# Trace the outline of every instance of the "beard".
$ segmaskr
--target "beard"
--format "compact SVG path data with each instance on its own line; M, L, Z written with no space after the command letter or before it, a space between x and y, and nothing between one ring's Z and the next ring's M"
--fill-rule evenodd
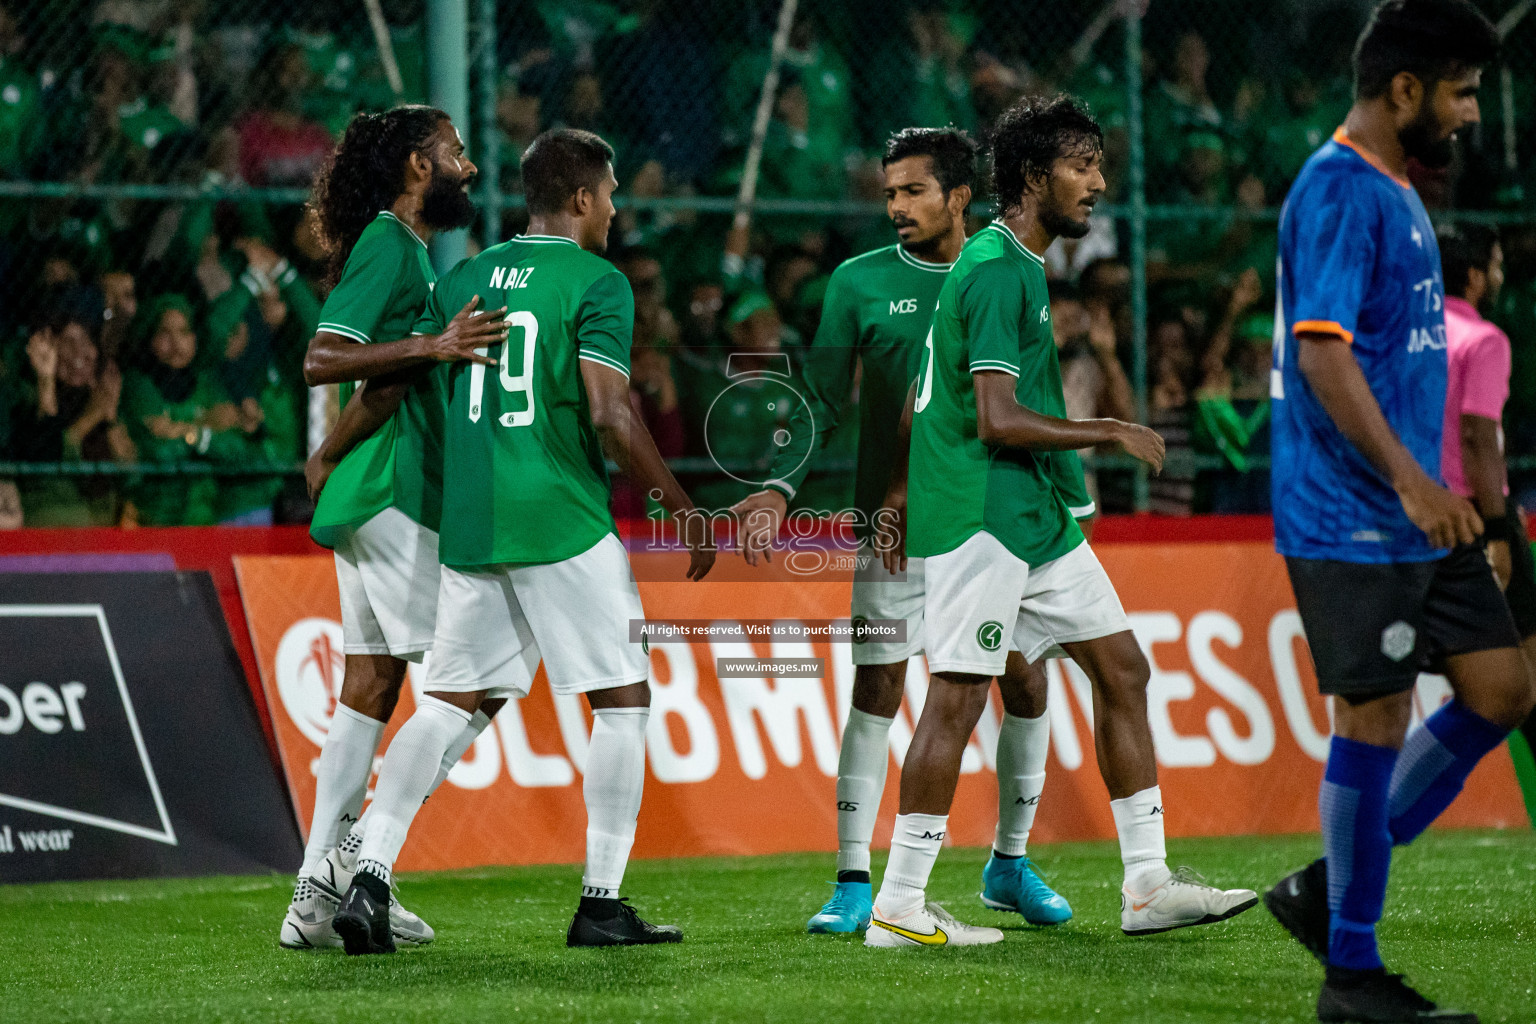
M450 177L434 164L433 175L423 196L421 216L426 226L435 231L446 231L467 227L473 222L475 211L472 201L463 188L466 179Z
M1427 168L1440 169L1447 167L1452 162L1454 155L1454 145L1452 137L1439 137L1439 127L1427 99L1422 103L1419 113L1399 131L1398 137L1406 155L1414 159Z
M899 240L899 244L906 252L920 258L935 253L948 233L947 229L943 231L937 231L927 237L918 237L905 240ZM899 222L893 221L893 227L899 227L908 225L917 226L915 221L904 220Z
M1087 220L1079 221L1073 219L1059 209L1042 205L1039 212L1040 222L1053 237L1063 237L1069 239L1079 239L1084 237L1091 231L1091 225Z

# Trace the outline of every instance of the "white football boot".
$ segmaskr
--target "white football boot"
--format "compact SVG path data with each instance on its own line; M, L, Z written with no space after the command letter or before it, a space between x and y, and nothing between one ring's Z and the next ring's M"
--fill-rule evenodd
M1200 876L1187 867L1181 867L1148 893L1138 894L1122 887L1122 931L1128 936L1141 936L1160 933L1174 929L1218 922L1231 918L1255 906L1258 901L1257 893L1247 889L1223 890L1206 884Z
M356 853L346 854L338 847L331 850L311 877L314 886L327 896L334 896L333 914L351 884L357 868ZM391 901L389 911L392 935L398 944L421 946L431 943L435 937L434 929L399 902L391 879Z
M865 940L867 946L892 948L922 946L960 946L992 944L1003 941L1004 933L996 928L972 926L959 922L937 903L927 902L902 915L890 916L883 914L877 902L873 909Z
M295 896L288 908L280 932L280 946L290 949L310 949L341 948L342 940L333 930L332 921L340 904L314 886L301 881L296 888Z

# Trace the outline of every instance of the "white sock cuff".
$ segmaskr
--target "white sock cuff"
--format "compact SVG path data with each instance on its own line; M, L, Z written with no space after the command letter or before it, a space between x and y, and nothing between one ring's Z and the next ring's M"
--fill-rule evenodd
M1039 730L1049 731L1049 716L1044 713L1038 716L1031 718L1015 716L1005 711L1003 712L1001 729L1016 729L1028 731Z
M1005 712L1002 717L999 734L999 769L1026 775L1032 775L1044 772L1048 756L1050 726L1049 715L1043 714L1035 718L1024 718L1011 715Z
M895 719L880 716L865 712L855 707L850 707L849 715L845 729L857 729L861 731L888 733Z
M460 728L471 723L473 718L472 714L445 701L427 694L422 696L418 702L416 713L452 718Z
M647 707L619 707L613 708L593 709L594 718L600 717L615 718L637 716L643 719L648 719L651 709Z
M338 701L332 717L333 722L338 718L346 719L366 728L376 729L382 733L386 723L373 718L353 709Z
M477 739L489 724L491 719L478 709L470 718L448 749L443 762L447 769L451 769L474 744Z

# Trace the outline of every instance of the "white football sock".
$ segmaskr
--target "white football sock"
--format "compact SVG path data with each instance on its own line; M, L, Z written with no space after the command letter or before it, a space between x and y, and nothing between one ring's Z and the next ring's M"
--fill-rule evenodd
M946 834L948 816L913 813L897 815L890 855L875 904L885 913L900 915L924 902L926 885Z
M646 729L649 707L595 709L583 789L588 818L586 837L586 861L582 884L583 896L617 898L634 838L644 783Z
M428 793L428 799L447 778L452 768L459 761L489 724L490 719L483 711L477 710L444 756L436 778ZM345 839L339 844L342 855L343 866L352 867L365 835L368 821L372 813L374 804L370 804L349 831Z
M395 736L386 752L375 791L375 798L358 859L358 867L387 881L413 821L437 775L446 752L464 730L472 715L432 696L422 696L416 711Z
M483 711L477 710L446 752L440 765L438 773L427 794L428 799L448 777L452 769L470 748L492 720Z
M1166 880L1170 873L1166 865L1163 802L1159 786L1154 786L1118 800L1112 800L1110 805L1116 825L1125 873L1124 887L1134 893L1146 894Z
M839 848L836 865L838 871L870 871L869 849L887 776L890 757L889 734L893 720L852 708L842 736L836 789Z
M996 756L996 769L999 793L998 819L993 846L998 853L1018 857L1026 855L1028 838L1043 790L1049 742L1049 718L1045 713L1035 718L1023 718L1004 713L999 735Z
M316 795L309 836L299 878L309 877L339 841L346 824L357 820L364 801L376 751L386 725L339 703L331 720L316 770Z

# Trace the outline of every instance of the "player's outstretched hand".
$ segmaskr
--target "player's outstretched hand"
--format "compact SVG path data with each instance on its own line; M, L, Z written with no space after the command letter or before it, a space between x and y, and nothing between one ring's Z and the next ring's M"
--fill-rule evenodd
M1165 460L1165 442L1156 432L1145 426L1132 423L1125 423L1117 441L1126 453L1148 465L1154 473L1160 473Z
M893 490L888 491L881 508L875 512L875 536L873 542L887 571L894 575L905 572L907 565L907 557L905 549L905 538L907 522L907 498L905 490Z
M322 491L329 477L336 467L336 463L331 462L322 457L322 450L318 449L306 460L304 472L307 491L311 502L317 502Z
M780 492L770 487L749 495L730 509L739 522L740 546L742 556L748 565L757 567L759 556L766 562L772 562L772 551L787 509L787 498Z
M690 565L685 578L695 582L701 581L712 569L716 559L716 546L712 530L707 517L700 517L699 529L695 530L691 527L683 531L682 537L690 552Z
M508 329L505 319L506 308L485 312L475 312L481 298L475 295L453 318L441 334L424 338L424 353L428 358L442 362L466 361L491 366L496 365L496 360L475 350L506 341Z
M1405 512L1412 523L1425 532L1432 544L1437 547L1448 548L1474 543L1483 531L1483 524L1474 507L1468 500L1441 486L1425 474L1420 473L1397 491Z

